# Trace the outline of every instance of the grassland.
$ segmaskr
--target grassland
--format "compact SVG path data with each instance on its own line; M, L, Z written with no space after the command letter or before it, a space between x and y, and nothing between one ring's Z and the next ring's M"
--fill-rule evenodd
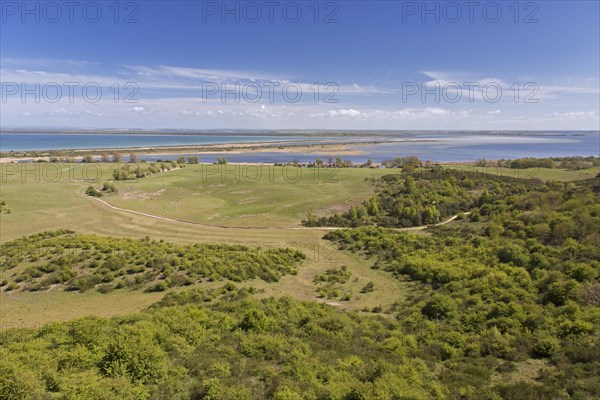
M326 214L336 210L345 211L352 205L373 194L373 187L363 181L368 178L390 173L384 170L303 168L248 165L201 165L189 166L183 170L160 174L131 183L121 184L117 195L105 199L116 206L171 218L224 226L261 227L298 227L308 211Z
M326 229L301 229L300 221L309 212L325 215L347 210L373 194L373 186L365 180L390 173L390 170L366 169L315 170L278 167L193 165L131 181L116 183L119 193L101 197L114 206L173 219L165 220L114 209L84 194L88 185L101 186L102 182L112 180L113 164L41 164L0 164L0 201L5 201L10 213L0 212L0 242L46 230L71 229L78 233L140 238L146 236L178 243L197 242L239 244L266 247L294 247L308 255L297 276L285 276L275 284L254 280L239 285L256 287L261 290L261 296L289 295L302 300L317 300L314 277L330 269L346 266L353 278L344 285L344 291L351 292L350 301L317 299L345 309L370 309L381 306L385 311L411 291L409 285L390 278L385 272L371 269L369 263L357 255L340 251L322 238ZM3 326L22 324L29 326L88 315L111 316L131 313L150 305L164 294L142 293L125 289L104 295L94 291L81 294L65 292L0 293L0 321ZM596 170L569 171L536 169L537 176L544 179L575 180L595 175ZM359 293L368 282L373 282L375 290L369 293ZM185 224L174 220L189 221L204 225ZM523 178L530 176L527 170L521 170ZM476 172L494 172L483 168Z
M449 164L444 167L467 171L478 174L490 174L494 175L526 179L533 178L538 178L545 182L553 180L558 181L575 181L589 179L595 177L600 171L600 167L593 167L577 170L572 170L557 168L532 168L516 169L492 167L481 167L470 164Z
M328 269L345 265L358 280L348 283L348 289L354 294L350 301L337 303L338 307L358 309L380 306L388 307L405 294L404 284L388 278L384 272L370 269L359 257L339 251L322 239L325 230L296 229L307 210L325 213L348 208L353 202L369 196L374 189L363 180L385 174L384 170L351 169L341 170L334 177L329 170L316 179L312 171L303 168L301 177L296 182L294 169L287 169L288 175L282 175L283 168L273 168L276 179L271 180L264 166L263 180L254 182L250 179L236 179L232 173L222 182L220 174L208 175L199 171L199 165L142 178L135 182L116 183L120 193L101 198L113 204L149 213L212 224L253 227L244 229L194 225L162 220L116 210L84 194L89 185L101 186L103 181L110 180L115 166L108 164L43 164L0 164L1 199L12 212L0 214L0 238L2 242L45 230L71 229L79 233L141 238L145 236L180 243L199 242L241 244L266 247L291 247L301 249L308 257L297 276L284 277L276 284L268 284L259 280L247 282L240 286L253 286L263 290L262 296L290 295L300 299L316 299L314 277ZM1 322L5 325L24 322L27 326L88 315L119 315L134 312L156 301L157 294L122 290L107 296L96 292L82 294L70 293L0 293ZM369 280L375 283L375 292L360 295L360 290ZM283 229L263 229L271 226L278 226ZM222 220L217 214L226 215Z

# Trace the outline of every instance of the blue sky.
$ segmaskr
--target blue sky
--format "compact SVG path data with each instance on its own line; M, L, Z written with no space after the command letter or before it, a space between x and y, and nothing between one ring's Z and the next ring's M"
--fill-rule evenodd
M225 2L198 1L80 2L70 10L61 2L2 2L1 46L2 126L53 126L119 128L371 129L599 129L600 10L598 1L479 2L472 9L469 2L343 1Z

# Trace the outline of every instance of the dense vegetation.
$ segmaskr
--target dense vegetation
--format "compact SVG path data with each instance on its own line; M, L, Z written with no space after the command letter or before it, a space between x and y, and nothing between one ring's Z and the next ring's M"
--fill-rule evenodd
M244 290L239 291L230 283L217 292L209 293L197 289L176 294L170 293L156 306L135 316L109 319L86 318L67 323L49 324L38 330L8 330L0 337L0 398L13 400L43 398L70 399L220 399L227 400L261 399L294 400L299 399L443 399L444 389L424 361L411 358L416 349L416 336L403 334L397 323L379 318L354 316L314 302L302 303L286 298L257 301Z
M417 235L370 227L332 232L325 237L337 242L342 249L361 252L378 260L376 267L389 271L400 279L419 283L418 288L402 307L394 311L403 333L416 337L419 358L448 367L439 377L450 377L456 382L448 386L450 398L554 399L559 398L582 399L600 398L600 284L600 179L578 183L552 183L542 186L529 187L526 191L484 202L476 211L479 222L464 221L456 227L435 227L431 235ZM536 381L524 381L491 387L494 370L518 372L518 365L530 358L543 360L546 366L532 376Z
M402 174L391 174L375 180L377 196L369 199L359 206L351 207L348 212L320 218L313 214L309 214L306 220L302 221L305 226L326 226L355 227L367 225L374 225L386 227L406 227L435 224L451 216L494 201L499 198L515 193L524 192L528 186L541 184L536 181L527 181L503 178L483 174L433 167L415 172L412 168Z
M34 291L58 287L68 290L84 291L94 288L104 292L125 287L162 291L169 287L186 286L206 280L228 279L237 282L258 278L271 282L276 281L283 275L296 273L298 264L306 257L298 251L289 249L271 249L265 250L238 245L202 244L180 245L148 239L137 239L77 235L71 231L62 230L41 233L2 244L0 248L1 255L0 266L4 278L0 285L7 291L20 289Z
M49 324L37 329L8 329L0 334L0 399L150 399L401 400L450 399L463 400L596 399L600 397L600 178L574 183L527 181L454 171L432 169L418 174L409 170L377 180L378 196L363 203L362 219L350 219L357 228L334 231L325 236L343 250L376 260L375 267L390 272L390 279L401 279L408 292L392 306L370 308L369 313L347 312L316 302L301 302L284 297L258 300L254 289L238 289L231 283L210 291L200 288L169 291L161 301L139 314L108 319L90 317L73 321ZM299 252L281 249L265 251L246 247L203 244L179 245L148 239L125 239L74 234L70 231L52 231L5 243L0 249L3 290L37 290L56 287L82 291L93 288L103 292L125 286L155 291L219 278L240 281L258 277L270 282L285 274L293 274L304 256ZM346 267L337 266L315 275L315 297L348 300L347 286L357 278ZM422 211L432 206L440 217L470 210L470 217L413 234L380 227L424 224ZM394 212L413 207L422 220L402 219ZM383 290L369 281L360 293Z
M514 169L537 168L560 168L572 170L577 170L600 165L600 158L596 157L562 157L560 158L524 158L513 160L502 160L495 162L496 166L506 167ZM482 166L493 166L494 163L483 160L479 160L479 164Z

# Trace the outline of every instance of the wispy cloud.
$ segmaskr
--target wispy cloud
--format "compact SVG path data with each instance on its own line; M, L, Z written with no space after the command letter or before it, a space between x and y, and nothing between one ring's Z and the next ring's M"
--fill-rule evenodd
M130 82L134 83L142 90L163 90L196 91L203 89L203 85L211 84L228 85L228 90L234 85L249 86L243 89L254 94L256 86L262 90L269 90L273 87L280 89L286 85L292 85L299 88L307 94L317 90L327 93L334 93L360 95L396 93L396 89L379 88L372 85L355 83L344 84L331 80L320 82L312 80L305 81L270 73L229 70L209 69L161 65L155 66L123 65L110 73L102 74L81 72L79 67L88 65L86 61L80 62L66 60L62 65L62 70L54 68L43 68L49 65L56 66L61 65L57 60L49 61L47 65L41 60L9 59L2 61L0 71L3 82L11 82L31 84L39 83L43 85L49 83L77 83L81 85L92 83L105 87L110 87L116 83L123 84Z
M367 82L338 83L333 87L327 87L328 82L319 82L320 101L313 101L316 84L309 79L294 81L294 77L276 73L160 65L149 66L129 65L107 68L83 61L63 60L29 60L8 58L1 60L1 82L50 83L95 83L108 89L115 84L135 83L139 89L133 104L124 102L122 92L119 101L114 101L112 91L106 91L102 102L92 104L79 97L68 101L64 99L56 103L24 101L18 96L2 105L3 116L2 123L8 125L51 125L62 118L67 119L77 126L196 128L200 126L229 128L240 127L288 128L391 129L482 129L490 128L517 129L597 129L600 119L596 111L597 97L590 100L588 94L598 94L598 80L584 79L553 80L550 84L539 84L539 103L524 105L522 101L527 92L519 93L519 103L515 102L511 91L512 79L503 76L437 71L423 71L419 84L442 86L454 82L462 83L473 82L481 86L490 83L500 85L506 93L499 104L489 104L478 91L474 102L463 101L455 104L444 100L429 103L416 94L409 103L402 101L402 88L397 85L378 86ZM248 85L247 92L251 94L254 87L269 82L279 85L294 84L304 92L304 100L297 103L282 100L280 96L273 101L265 94L260 102L237 101L230 97L223 99L219 94L207 98L202 96L202 84L207 83ZM324 96L333 93L340 102L328 103L322 101Z
M503 78L490 76L486 77L477 77L476 74L471 74L462 72L457 73L434 71L421 71L428 79L423 82L430 87L437 85L441 87L448 87L451 92L457 84L463 90L469 90L469 86L481 88L487 85L493 85L499 87L505 92L510 94L510 96L504 96L504 99L522 101L533 95L539 100L546 99L556 99L565 94L590 94L595 95L600 94L600 85L597 78L593 78L581 79L580 82L574 82L570 79L564 79L571 85L558 85L534 79L533 76L523 80ZM485 100L482 95L481 90L473 90L476 100Z

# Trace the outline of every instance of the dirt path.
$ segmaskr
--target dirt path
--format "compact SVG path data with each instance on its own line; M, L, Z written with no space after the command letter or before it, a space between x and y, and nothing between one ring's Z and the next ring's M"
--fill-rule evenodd
M210 228L215 228L237 230L308 230L319 230L326 231L344 229L339 227L251 227L231 226L219 225L205 224L197 222L171 218L155 215L134 210L117 207L102 199L94 197L92 198L114 210L140 215L146 217L170 222L203 227ZM388 228L395 231L408 231L423 230L431 226L442 226L456 219L459 215L455 215L450 218L442 222L432 225L427 225L403 228ZM467 216L470 212L463 213Z

